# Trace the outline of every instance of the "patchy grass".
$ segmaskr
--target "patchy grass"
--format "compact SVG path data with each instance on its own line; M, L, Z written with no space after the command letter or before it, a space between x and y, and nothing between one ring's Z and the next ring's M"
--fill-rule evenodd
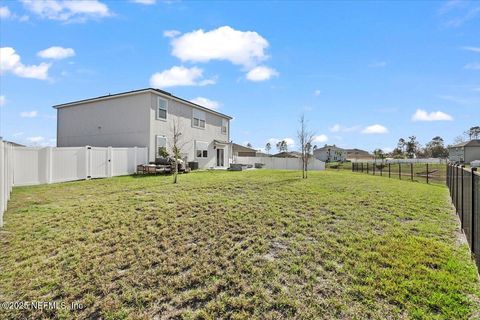
M479 284L475 267L470 259L468 247L459 241L458 223L449 204L446 187L388 179L343 171L311 172L309 180L301 180L299 172L258 170L245 172L199 172L180 176L180 184L172 185L170 176L125 177L30 187L15 188L5 216L6 225L0 232L0 301L43 301L78 302L85 306L82 310L0 310L0 318L56 318L215 319L287 318L306 319L318 318L331 319L465 319L478 316Z

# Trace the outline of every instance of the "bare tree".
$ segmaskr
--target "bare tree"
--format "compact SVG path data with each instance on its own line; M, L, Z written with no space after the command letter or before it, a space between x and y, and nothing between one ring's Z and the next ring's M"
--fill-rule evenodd
M182 149L185 146L186 142L182 141L182 128L179 123L178 118L177 118L173 120L171 127L171 140L172 142L171 149L173 156L174 160L173 175L173 183L175 184L177 183L178 169L178 161L181 157Z
M308 130L304 114L299 119L300 127L297 133L301 148L302 172L302 178L304 179L308 178L308 164L310 157L310 153L314 136L314 133Z

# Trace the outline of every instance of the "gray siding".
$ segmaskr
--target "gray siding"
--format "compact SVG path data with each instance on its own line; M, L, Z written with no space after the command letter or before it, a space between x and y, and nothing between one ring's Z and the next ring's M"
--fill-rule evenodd
M106 147L110 146L115 147L148 147L150 138L149 120L149 94L145 93L141 93L132 95L91 102L57 109L57 146L62 147L69 147L90 145L91 146Z

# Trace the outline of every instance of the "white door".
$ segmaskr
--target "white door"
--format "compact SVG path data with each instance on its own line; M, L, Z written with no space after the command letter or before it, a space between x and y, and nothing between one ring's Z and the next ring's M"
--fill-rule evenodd
M219 167L224 167L225 160L224 159L224 149L222 148L218 148L217 146L217 157L216 166Z

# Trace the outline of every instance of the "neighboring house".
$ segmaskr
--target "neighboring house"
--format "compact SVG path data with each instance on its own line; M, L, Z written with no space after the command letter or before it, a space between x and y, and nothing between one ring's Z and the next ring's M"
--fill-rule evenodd
M449 160L455 162L469 163L474 160L480 160L480 139L475 139L477 140L472 140L460 143L456 145L448 147L449 155Z
M181 132L180 141L182 160L198 162L200 168L228 168L231 151L231 146L229 137L231 117L175 96L167 92L157 89L148 88L139 90L115 94L53 106L57 111L57 147L89 146L102 147L149 147L149 161L153 161L165 150L171 154L174 123L178 126Z
M234 143L232 143L232 145L233 155L236 157L256 157L257 151L257 150L244 146Z
M284 151L286 152L282 152L272 155L272 157L285 158L301 158L302 156L303 155L299 152L293 151Z
M346 154L347 154L346 150L338 147L334 145L328 146L330 145L325 145L324 147L315 149L313 152L315 158L324 162L338 162L336 161L342 162L346 160Z
M19 144L18 143L6 140L3 140L3 142L10 144L15 147L25 147L25 145ZM3 137L0 137L0 141L2 138Z
M346 149L346 160L352 161L353 160L373 160L375 157L367 151L359 149Z

